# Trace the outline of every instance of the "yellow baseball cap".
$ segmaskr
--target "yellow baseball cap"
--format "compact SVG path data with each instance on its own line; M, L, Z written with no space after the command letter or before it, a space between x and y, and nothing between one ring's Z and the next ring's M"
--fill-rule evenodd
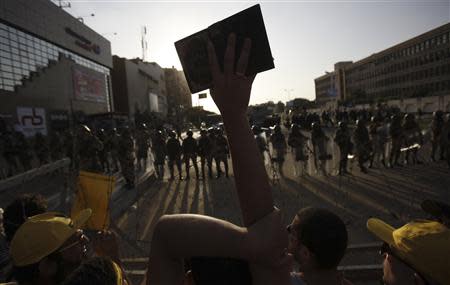
M60 213L54 212L48 212L30 217L25 223L21 225L15 234L11 242L10 251L14 266L24 266L36 263L52 253L62 246L66 240L70 238L79 229L83 226L90 217L92 213L91 209L85 209L80 212L78 216L73 219L67 217Z
M450 260L450 230L446 227L438 222L426 220L415 220L397 229L382 221L376 218L372 218L367 221L367 228L379 238L390 245L394 249L399 258L407 263L420 273L431 278L443 285L450 285L450 272L449 268Z

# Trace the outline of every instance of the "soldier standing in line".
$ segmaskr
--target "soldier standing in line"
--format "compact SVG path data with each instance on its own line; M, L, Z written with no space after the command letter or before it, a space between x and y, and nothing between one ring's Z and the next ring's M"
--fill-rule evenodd
M77 147L78 142L77 142L72 130L68 129L63 134L63 147L64 155L68 157L71 161L71 167L76 171L78 171L79 167L79 155L78 151L75 151L75 147L76 149Z
M108 148L107 143L108 144L105 130L103 128L98 131L98 136L97 136L100 142L102 143L103 147L98 152L99 159L100 165L100 169L105 173L109 173L110 171L108 160Z
M274 162L278 165L278 170L281 176L284 176L283 167L287 146L284 134L281 132L281 128L280 125L276 125L274 129L274 133L271 135L270 139L275 156L271 158L275 161Z
M113 128L109 134L108 137L107 142L107 149L109 149L111 158L111 165L110 167L111 171L119 171L120 167L120 163L118 151L121 138L121 137L116 128Z
M61 134L57 131L56 130L52 132L50 136L50 140L51 150L50 149L51 160L54 161L61 160L64 155L64 143Z
M190 161L191 159L195 170L197 180L199 178L199 174L197 162L197 142L193 137L193 133L190 129L187 133L187 137L183 140L182 146L183 154L183 158L185 163L186 171L186 179L190 179L189 169L190 167Z
M154 138L152 142L152 148L154 155L154 161L155 171L157 176L159 180L163 180L164 176L164 167L166 154L167 152L165 140L162 131L158 130L156 133Z
M126 182L126 187L130 189L135 188L135 165L134 167L135 157L134 140L130 129L127 126L122 132L118 150L120 164L121 166L122 174Z
M443 112L439 110L433 113L433 119L431 123L431 136L432 148L431 157L432 161L436 161L435 154L437 150L437 148L441 146L440 141L441 143L441 138L442 128L444 124L443 116ZM443 157L443 150L444 149L440 148L440 153L441 153L440 158L442 161Z
M403 166L398 162L401 152L401 147L403 143L404 139L404 137L402 125L402 117L398 114L397 114L393 116L392 117L390 129L389 131L392 143L390 157L390 164L391 168L395 166Z
M263 161L264 164L265 162L265 153L267 150L268 152L267 143L263 135L263 133L260 127L255 125L255 126L252 127L253 134L254 133L257 145L262 157Z
M412 157L412 164L422 164L422 162L418 160L417 156L419 148L423 144L423 140L420 128L413 114L406 114L403 126L405 142L405 147L410 148L406 152L405 164L409 163L410 154Z
M339 171L339 175L343 175L349 173L347 169L348 157L352 150L352 145L350 131L349 131L346 123L342 121L341 120L338 124L338 128L335 137L334 141L335 141L339 148L340 154Z
M137 142L137 157L138 169L140 170L143 168L145 172L146 171L147 165L148 152L150 145L150 134L145 123L143 123L141 129L137 131L136 144ZM143 167L142 166L141 162L143 162Z
M225 171L225 175L227 178L229 177L228 170L229 169L228 164L229 149L227 140L223 134L223 132L221 129L217 129L216 133L217 133L216 137L215 138L215 152L214 159L216 164L217 172L217 178L221 178L220 177L222 173L220 165L221 162L225 163L224 164Z
M292 124L290 133L288 139L288 144L293 150L295 162L294 167L294 175L300 175L299 163L303 163L303 174L307 168L308 155L305 152L306 144L308 138L301 133L300 128L297 124Z
M46 137L45 137L39 132L38 131L35 135L34 140L34 150L38 159L38 165L41 166L45 164L49 163L49 155L50 151L49 150L49 146Z
M384 155L385 151L384 144L382 144L382 139L380 133L379 135L379 130L380 126L379 122L375 116L371 116L371 121L369 125L369 133L371 144L372 151L372 155L370 157L369 169L373 167L374 160L375 161L379 160L379 157L381 157L381 161L384 166L385 166L385 157Z
M31 162L32 158L31 151L31 147L28 141L23 134L23 133L19 132L15 132L16 139L18 152L19 160L25 172L31 169Z
M208 136L207 130L203 129L200 131L201 136L198 142L198 153L201 159L201 167L202 177L204 181L205 179L205 163L207 163L208 169L208 174L211 179L212 175L212 144L211 140Z
M180 180L183 180L182 173L181 153L182 151L180 141L177 139L176 134L174 131L170 131L169 134L169 138L166 144L167 153L168 159L168 165L170 173L170 180L174 180L174 164L176 164Z
M442 137L441 142L443 143L442 146L443 147L445 148L445 157L447 161L449 167L450 169L450 114L447 114L446 117L442 130Z
M325 169L326 160L330 159L330 155L327 154L326 145L328 138L325 134L318 122L313 122L311 125L311 141L313 146L314 160L315 167L317 172L322 171L326 175L326 167ZM318 164L318 159L320 162L320 167Z
M356 150L358 158L358 164L360 168L361 172L366 173L368 172L364 164L369 160L371 151L371 145L368 131L365 125L364 120L356 120L356 128L353 135L353 139L355 143Z
M2 140L2 146L3 156L5 160L6 164L6 176L8 177L16 175L19 171L19 167L17 161L16 155L17 153L16 148L17 142L16 144L16 139L14 135L11 131L7 130L2 134L1 138Z
M99 160L99 152L103 149L103 145L101 141L94 135L89 127L85 125L80 125L79 132L77 138L79 154L80 158L80 169L88 171L102 172Z

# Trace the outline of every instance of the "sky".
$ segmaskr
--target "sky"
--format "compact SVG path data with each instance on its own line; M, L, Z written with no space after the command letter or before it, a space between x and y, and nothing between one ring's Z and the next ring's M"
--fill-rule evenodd
M440 26L450 22L450 0L406 1L377 1L367 0L353 1L349 0L341 1L226 1L180 1L122 0L71 0L71 8L64 9L75 17L84 16L84 23L110 41L113 55L129 58L143 57L140 41L142 25L147 27L148 50L146 54L146 61L156 62L161 66L182 69L173 43L214 23L253 5L260 3L275 65L275 69L258 74L253 85L250 104L257 104L269 101L284 102L296 98L315 99L314 79L334 69L334 63L341 61L356 61ZM193 106L201 105L207 110L219 112L211 98L199 100L195 93L192 97ZM94 17L86 16L94 13Z

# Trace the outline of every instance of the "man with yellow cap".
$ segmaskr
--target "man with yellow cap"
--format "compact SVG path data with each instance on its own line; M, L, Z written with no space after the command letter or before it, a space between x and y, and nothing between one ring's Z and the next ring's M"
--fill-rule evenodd
M367 228L380 239L384 242L380 252L383 257L383 280L386 285L410 284L445 285L450 285L450 230L442 224L434 221L424 220L415 220L397 229L386 223L376 218L372 218L367 221Z
M90 217L92 212L89 208L79 212L79 215L73 219L66 217L61 214L53 212L48 212L30 217L16 232L11 242L10 251L14 267L14 278L20 284L58 284L71 272L80 265L81 261L86 258L88 239L80 228L83 226Z

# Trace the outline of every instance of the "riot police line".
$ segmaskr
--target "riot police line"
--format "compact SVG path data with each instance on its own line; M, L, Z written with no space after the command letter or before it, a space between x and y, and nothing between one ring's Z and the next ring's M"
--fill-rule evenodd
M432 161L441 160L446 160L450 168L450 115L440 111L433 112L431 123L424 126L413 113L402 113L397 110L379 111L372 112L365 110L359 111L345 112L337 112L333 115L324 111L321 116L317 114L304 112L287 119L284 124L288 132L287 144L279 124L271 128L265 129L256 125L252 127L258 146L263 157L267 154L270 160L272 176L283 175L283 163L285 159L287 146L291 147L294 164L294 175L302 175L307 174L308 161L312 161L316 173L328 174L325 165L333 158L328 146L334 143L339 150L339 164L336 174L342 175L349 174L349 160L356 162L361 172L367 173L369 168L380 166L387 168L400 167L407 164L422 164L426 155L422 149L427 142L426 137L431 143L431 151L429 155ZM269 141L272 147L269 149Z

